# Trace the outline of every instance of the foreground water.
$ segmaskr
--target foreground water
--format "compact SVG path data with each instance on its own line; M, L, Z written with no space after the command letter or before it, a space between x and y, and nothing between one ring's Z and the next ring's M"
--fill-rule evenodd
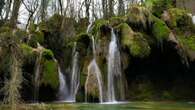
M65 104L63 103L59 104L34 104L19 106L21 107L17 110L195 110L195 103L191 102L182 103L180 102L132 102L128 103L112 104L93 104L81 103L73 104L69 103ZM9 108L5 106L1 106L0 109L1 110L10 110Z

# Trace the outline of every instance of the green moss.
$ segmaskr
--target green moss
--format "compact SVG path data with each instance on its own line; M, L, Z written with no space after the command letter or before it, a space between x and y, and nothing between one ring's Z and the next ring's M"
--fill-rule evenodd
M192 30L193 26L192 19L188 14L189 12L183 9L176 8L172 8L168 10L168 12L170 15L170 21L168 21L168 23L169 27L174 28L178 28L178 29L183 31L188 30L186 31Z
M88 43L88 42L90 39L88 34L86 33L79 33L81 34L77 35L76 40L76 42L84 43Z
M63 20L63 16L56 14L54 14L46 23L48 31L51 32L55 32L57 30L61 29L62 22Z
M9 32L11 32L11 28L8 27L8 26L4 26L0 28L0 33Z
M127 20L127 16L121 16L117 17L113 17L109 19L109 22L112 27L116 26L122 23L125 23Z
M164 11L172 7L173 7L173 0L146 0L145 3L144 3L147 8L151 10L154 15L160 18L163 12Z
M27 32L23 30L17 29L14 34L18 39L23 39L27 38Z
M126 21L133 29L137 31L141 31L143 30L147 31L148 30L146 29L151 27L151 19L152 21L151 17L151 13L150 12L146 7L137 5L134 5L130 7L128 11L127 17L127 21Z
M86 32L88 24L88 19L86 18L82 18L77 22L79 23L75 23L76 32L77 34L81 33Z
M151 50L149 45L147 41L143 36L141 33L134 33L130 27L126 24L122 24L119 26L121 30L121 42L123 47L127 47L129 50L132 56L138 57L142 57L141 58L149 55L150 54L150 50Z
M40 31L48 31L47 23L44 21L38 24L38 26Z
M30 38L29 44L33 47L37 47L37 43L43 44L44 42L44 34L43 33L38 31L39 32L34 32L30 33L31 40Z
M179 36L179 42L183 45L187 47L189 49L195 51L195 36L183 37L185 36Z
M58 65L57 62L56 62L52 60L45 60L43 63L43 75L41 81L42 84L51 86L53 89L57 89L59 85L58 69Z
M33 53L33 48L26 44L21 44L20 46L24 55L27 56L34 54Z
M155 37L158 42L162 42L162 41L167 39L168 38L170 33L170 29L168 27L165 22L158 18L153 16L154 20L154 23L152 27L152 33L154 37Z
M28 29L30 33L33 32L37 31L36 30L36 25L32 22L31 21L29 28Z
M101 28L102 27L104 26L108 26L109 25L109 21L102 19L98 19L100 20L96 20L93 26L92 33L93 35L97 35Z
M47 60L52 60L54 57L54 55L52 51L48 49L44 49L43 54L42 54L44 58L49 59Z
M77 45L77 50L80 54L81 56L85 56L87 52L87 50L90 44L90 38L88 34L84 33L79 33L81 34L77 35L76 39Z

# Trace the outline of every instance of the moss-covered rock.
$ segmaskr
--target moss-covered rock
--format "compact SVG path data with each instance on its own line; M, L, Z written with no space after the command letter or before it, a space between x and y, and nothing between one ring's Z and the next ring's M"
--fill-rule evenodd
M195 51L195 36L183 37L185 36L180 36L179 39L180 43L184 44L186 46L191 50Z
M119 26L121 33L121 43L123 47L127 47L132 56L138 57L142 57L141 58L149 55L150 53L150 47L147 41L143 36L141 33L137 33L133 32L133 30L127 25L129 24L122 24Z
M54 54L51 50L47 49L44 49L42 55L43 57L49 60L53 60L54 58Z
M62 23L63 19L63 16L56 14L54 14L47 22L46 20L46 25L49 32L55 32L56 30L60 30L61 28Z
M29 65L34 65L35 67L35 64L28 64L31 63L36 63L37 61L37 59L41 53L42 56L41 61L40 68L41 66L40 70L41 70L39 74L40 74L41 78L40 76L40 83L41 81L40 85L43 85L48 86L55 90L57 90L58 86L59 86L58 69L58 64L54 59L54 55L52 51L48 49L42 48L43 49L35 48L34 48L26 44L21 44L20 47L24 56L25 59L23 59L23 64L24 66ZM35 73L30 73L33 74Z
M113 17L109 19L109 24L113 27L118 25L122 23L125 23L127 20L127 16L121 16L117 17Z
M88 19L86 18L82 18L75 24L76 30L76 32L77 34L86 32L88 24Z
M34 54L33 53L33 48L26 44L21 44L20 46L24 55L27 56Z
M84 33L79 33L81 34L77 35L75 42L77 43L77 50L80 54L82 56L86 56L88 51L87 51L90 44L90 40L91 42L90 37L88 34Z
M44 59L44 61L42 63L43 67L42 65L43 69L41 70L43 70L41 80L41 84L46 85L44 86L49 86L55 90L58 88L59 84L58 68L58 66L57 62L56 62L53 60L48 60Z
M169 27L171 27L173 29L179 29L181 31L188 31L193 29L193 24L191 16L189 16L188 12L189 14L189 12L183 9L175 8L170 8L168 11L168 13L170 17L170 19L166 20L167 23Z
M146 0L144 4L147 8L151 10L154 15L160 18L163 12L164 11L172 7L173 7L174 3L174 1L172 0Z
M101 34L98 32L101 32L101 28L102 28L109 25L109 21L108 20L100 19L98 20L96 20L93 26L92 30L91 34L92 32L92 36L93 35Z
M186 56L190 59L188 60L194 61L195 59L195 43L194 45L195 40L195 36L189 36L185 37L184 35L178 35L178 43L176 49L181 50L183 50L182 53L179 54L183 54L181 55Z
M30 39L28 43L30 44L28 45L32 45L31 46L36 48L37 47L37 43L44 44L44 34L42 32L38 31L30 33L29 34Z
M164 21L154 16L153 17L154 23L152 27L152 33L155 38L156 38L157 42L161 42L161 44L163 40L167 40L171 31L170 30Z
M151 27L151 14L150 12L146 7L137 5L134 5L130 7L128 11L127 17L127 21L126 21L134 30L139 31L147 31L147 29Z

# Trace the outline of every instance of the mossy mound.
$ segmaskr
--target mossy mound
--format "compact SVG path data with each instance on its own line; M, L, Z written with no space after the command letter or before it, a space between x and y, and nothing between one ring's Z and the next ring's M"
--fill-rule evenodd
M172 0L146 0L144 4L147 8L151 10L154 15L160 18L163 12L164 11L172 7L173 7L174 3L174 1Z
M24 55L27 56L34 54L33 53L33 48L26 44L21 44L21 46L20 46Z
M25 31L17 29L14 29L14 30L9 27L5 26L4 26L0 28L0 41L1 39L0 44L0 46L4 46L8 47L9 45L16 44L16 45L22 42L24 38L25 39L27 37L27 33Z
M180 36L179 39L180 43L184 44L186 46L191 50L195 51L195 36L183 37L185 36Z
M195 43L194 45L195 40L195 36L189 36L185 37L184 35L179 35L178 38L179 43L177 47L178 49L182 49L183 51L182 50L183 53L182 54L186 56L188 56L189 60L194 61L195 59Z
M76 30L76 32L77 34L86 32L88 24L88 19L86 18L82 18L75 24Z
M37 47L37 43L43 44L44 42L44 34L42 32L38 31L36 32L35 32L30 33L29 37L30 35L29 45L31 45L31 46L36 48Z
M109 21L108 20L100 19L98 21L97 19L93 25L92 32L91 31L92 35L96 35L99 36L97 35L101 33L98 33L102 31L100 30L104 27L110 26L109 25Z
M40 72L41 78L39 79L41 79L40 83L41 85L50 86L52 89L57 90L58 86L59 86L58 71L58 64L54 59L54 55L52 51L48 49L43 48L43 49L34 48L26 44L21 44L20 47L22 51L22 55L23 54L25 59L24 59L23 63L24 67L25 65L29 65L29 61L31 63L36 63L37 61L38 56L39 58L40 53L42 53L42 57L40 69L41 70ZM34 74L33 72L32 74ZM34 65L35 67L35 64Z
M53 52L51 50L47 49L44 48L43 50L39 50L36 48L34 48L24 43L20 45L20 47L22 50L23 55L28 57L29 56L34 55L32 54L37 55L42 51L42 55L44 59L45 58L48 60L53 60L54 56Z
M152 27L152 33L155 38L156 38L157 42L161 42L162 44L163 40L169 39L168 38L171 31L170 30L164 21L154 16L153 17L154 23Z
M77 45L77 48L76 49L80 54L82 56L86 56L88 48L90 44L90 40L91 42L90 37L89 35L85 33L80 33L82 34L77 35L75 43L76 41Z
M134 5L130 7L127 15L127 21L126 21L134 30L139 31L147 31L147 29L151 27L151 19L152 21L151 16L151 15L150 11L146 8L147 7Z
M132 56L137 57L142 57L140 58L148 56L150 54L150 50L151 50L149 45L147 41L143 36L141 33L137 33L133 32L133 30L127 25L129 24L124 24L126 23L122 24L118 27L120 27L121 35L121 43L123 47L127 47Z
M61 28L62 23L63 19L63 16L57 14L53 15L47 22L46 20L46 25L49 32L55 32L56 30L60 30Z
M173 29L179 29L179 31L188 31L193 29L193 24L191 16L189 16L188 12L189 14L189 12L183 9L175 8L170 8L168 11L170 18L168 21L165 21L169 24L167 25Z
M127 16L122 16L118 17L113 17L109 19L109 24L113 27L114 27L122 23L125 23L127 20Z
M48 85L55 90L57 90L57 89L59 86L59 81L58 70L58 66L57 62L53 61L55 60L50 60L44 59L42 60L43 70L42 68L43 72L42 71L43 76L41 78L41 84L46 85L44 86L48 86Z

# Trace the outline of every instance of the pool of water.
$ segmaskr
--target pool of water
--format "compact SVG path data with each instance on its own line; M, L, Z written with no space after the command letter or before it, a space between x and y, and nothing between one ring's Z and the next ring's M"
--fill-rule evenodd
M157 102L129 102L127 103L110 104L108 103L98 104L80 103L66 103L48 104L36 104L24 105L19 107L19 110L195 110L195 103L193 102ZM0 110L9 110L9 108L5 106L4 107L0 107Z

